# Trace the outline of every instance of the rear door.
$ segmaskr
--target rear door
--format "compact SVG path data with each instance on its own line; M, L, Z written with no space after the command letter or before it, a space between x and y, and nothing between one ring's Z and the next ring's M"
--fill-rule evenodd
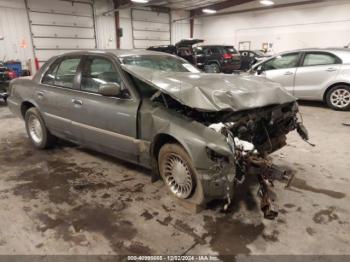
M211 47L209 48L211 55L209 60L212 61L219 62L219 66L221 64L222 58L222 50L220 48L216 47Z
M326 52L321 52L318 51L314 52L306 52L304 56L300 67L297 69L295 82L294 95L299 98L304 99L322 99L323 95L323 91L326 87L330 86L333 81L337 76L341 67L341 59L334 55L330 53Z
M49 128L54 134L58 134L72 141L77 141L77 137L72 128L71 119L73 109L72 100L78 87L77 80L77 72L81 62L82 56L67 56L58 59L51 65L46 73L45 73L41 82L37 87L35 92L36 100L44 117L46 123Z
M120 69L115 60L103 55L90 55L84 58L81 73L81 80L80 91L73 97L74 111L72 122L74 129L78 130L81 138L81 143L100 151L136 162L138 153L137 132L137 115L139 104L139 100L135 97L132 94L124 84ZM115 83L121 85L123 91L121 95L117 97L110 97L99 95L99 87L106 83Z
M261 72L260 74L261 76L273 81L280 83L285 89L293 94L295 77L297 68L299 64L300 59L300 55L299 51L294 53L290 53L281 55L273 58L260 65L257 70Z

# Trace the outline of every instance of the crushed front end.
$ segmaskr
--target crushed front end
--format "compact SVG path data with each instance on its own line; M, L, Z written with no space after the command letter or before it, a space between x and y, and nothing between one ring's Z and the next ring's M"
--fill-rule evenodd
M275 203L270 197L270 191L273 186L272 176L272 160L267 156L286 145L286 136L290 131L297 130L304 140L308 140L308 135L305 128L298 118L298 107L296 102L280 105L267 107L241 112L223 115L219 122L213 123L207 123L208 127L224 135L232 153L230 157L224 156L220 157L220 153L215 152L215 148L209 148L212 159L216 159L217 164L214 168L218 170L226 182L225 190L226 188L227 203L225 209L231 203L234 187L244 183L246 175L256 174L260 187L257 193L261 200L261 210L263 211L265 218L274 219L278 214L278 209ZM234 171L227 170L225 163L234 163Z

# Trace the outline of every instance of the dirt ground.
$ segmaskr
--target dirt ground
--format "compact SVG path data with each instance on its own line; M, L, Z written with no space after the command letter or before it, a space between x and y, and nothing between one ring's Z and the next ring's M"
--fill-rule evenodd
M341 124L350 122L350 112L335 112L319 104L305 103L301 106L305 124L309 130L312 142L317 146L312 147L301 140L295 132L288 137L288 146L273 155L274 163L280 168L296 175L288 190L283 182L275 182L279 204L279 217L272 221L263 218L256 195L257 185L254 177L248 178L245 184L237 190L232 211L226 214L219 211L223 203L215 202L199 214L194 214L176 202L160 181L154 184L150 183L150 171L63 141L53 150L39 151L32 147L26 135L23 122L13 116L3 103L0 107L0 254L37 254L41 255L64 254L126 254L211 255L286 254L327 255L350 254L350 164L349 160L350 144L350 128Z

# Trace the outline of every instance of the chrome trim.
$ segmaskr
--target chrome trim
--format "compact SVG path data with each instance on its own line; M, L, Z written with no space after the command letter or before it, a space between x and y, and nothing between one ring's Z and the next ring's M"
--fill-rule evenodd
M71 123L72 121L68 119L57 116L49 113L44 113L44 115L50 117L61 121L65 122L69 123L67 122Z
M98 128L88 125L77 122L51 114L47 113L44 113L46 116L69 123L70 123L73 125L87 129L100 133L116 137L121 139L128 140L136 144L144 143L149 141L145 141L128 136L120 134L110 131Z
M7 103L9 103L17 106L20 104L10 99L7 99Z
M141 143L141 140L133 138L133 137L128 136L117 133L110 131L98 128L88 125L72 121L72 124L77 126L80 127L94 131L100 133L116 137L121 139L128 140L133 143L137 144Z
M90 92L79 90L76 89L63 87L52 85L41 83L40 85L46 86L49 87L57 88L65 90L74 91L80 93L89 94L101 97L107 97L100 94L91 92ZM122 98L110 96L110 98L108 95L108 98L117 99L117 100L130 101L135 101L135 99L133 97L129 98Z

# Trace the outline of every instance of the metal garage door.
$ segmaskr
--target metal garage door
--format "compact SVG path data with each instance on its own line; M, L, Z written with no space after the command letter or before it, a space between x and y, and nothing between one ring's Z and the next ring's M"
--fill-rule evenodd
M40 64L44 63L46 61L51 57L60 53L77 50L84 50L96 48L95 28L93 6L92 1L88 0L71 1L67 0L46 0L45 3L41 0L26 0L28 14L32 36L35 57L38 59Z
M146 48L150 46L157 45L170 45L171 41L170 13L162 12L157 12L149 10L132 9L131 12L132 23L133 47L139 49Z

